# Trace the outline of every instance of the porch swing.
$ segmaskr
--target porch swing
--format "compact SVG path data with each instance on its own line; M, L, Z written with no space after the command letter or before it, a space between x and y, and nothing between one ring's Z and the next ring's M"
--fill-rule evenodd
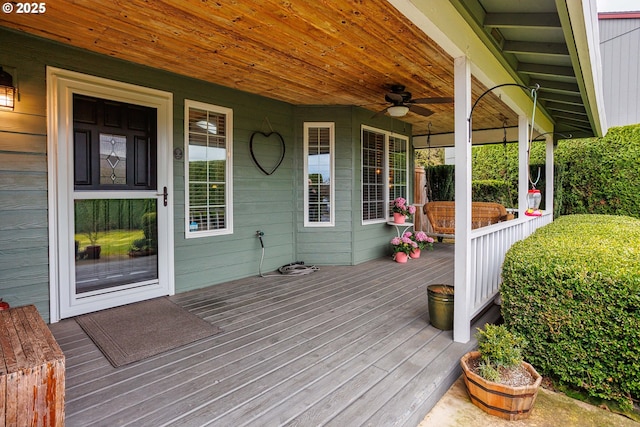
M425 173L426 184L425 185L426 201L423 207L423 211L429 222L430 230L425 231L429 236L437 238L438 242L442 242L444 238L453 239L455 236L455 201L433 201L432 182L431 169L428 162ZM482 227L509 220L514 219L514 215L508 212L502 204L494 202L472 202L471 223L473 229ZM427 148L430 149L430 144L431 128L429 122L427 138ZM504 140L506 143L506 126Z

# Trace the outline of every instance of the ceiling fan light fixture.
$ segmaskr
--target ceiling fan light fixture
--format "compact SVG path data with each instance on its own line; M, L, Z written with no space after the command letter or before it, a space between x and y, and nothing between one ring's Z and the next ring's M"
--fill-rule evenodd
M388 114L392 117L402 117L406 115L409 111L409 107L402 105L394 105L396 106L391 106L387 108L387 110Z

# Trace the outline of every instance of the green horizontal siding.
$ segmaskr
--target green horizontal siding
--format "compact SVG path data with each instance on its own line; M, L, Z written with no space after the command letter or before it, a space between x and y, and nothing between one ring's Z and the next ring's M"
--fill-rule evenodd
M383 225L362 227L360 222L360 126L362 122L388 129L399 123L386 118L373 120L369 111L354 107L310 107L296 106L162 71L122 61L0 28L0 63L18 70L21 97L14 112L0 112L0 278L0 296L13 305L34 303L45 319L49 318L47 156L46 67L51 66L170 92L174 95L172 148L184 148L184 100L189 99L230 108L234 110L233 170L234 234L185 240L185 207L184 160L173 160L174 237L176 291L181 292L231 280L258 274L262 252L255 231L263 230L265 247L262 271L272 271L285 264L298 260L320 264L354 264L383 254L390 229ZM336 212L335 228L305 228L303 222L303 193L306 181L302 175L302 129L305 121L330 121L336 124L335 166ZM262 174L251 158L249 144L253 132L278 131L283 137L286 149L282 165L271 175Z
M0 111L0 297L12 306L34 304L44 317L48 319L49 305L48 225L46 133L46 103L44 69L39 66L34 54L24 44L26 39L0 30L0 64L18 70L20 97L14 112Z
M352 251L351 214L353 209L351 198L353 184L353 142L351 137L353 124L351 107L299 107L296 113L296 149L297 170L295 174L297 187L296 192L296 208L298 213L296 221L296 227L297 253L296 260L303 261L307 264L324 265L353 265ZM334 160L334 180L331 184L335 193L335 215L333 227L304 227L304 189L307 184L307 177L303 176L304 154L304 140L303 127L305 122L333 122L335 127Z

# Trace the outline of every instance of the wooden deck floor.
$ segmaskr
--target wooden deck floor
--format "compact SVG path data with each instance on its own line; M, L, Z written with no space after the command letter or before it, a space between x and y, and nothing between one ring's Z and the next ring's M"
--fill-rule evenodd
M113 368L72 318L49 326L66 354L66 426L281 426L361 426L417 425L460 374L458 362L461 355L475 346L475 342L461 344L452 342L452 333L440 331L428 323L426 286L435 283L453 283L453 244L436 244L435 249L404 265L381 259L350 267L322 267L311 275L248 278L174 296L174 301L223 329L222 333L170 352L119 368ZM496 319L499 312L494 308L477 321L477 326Z

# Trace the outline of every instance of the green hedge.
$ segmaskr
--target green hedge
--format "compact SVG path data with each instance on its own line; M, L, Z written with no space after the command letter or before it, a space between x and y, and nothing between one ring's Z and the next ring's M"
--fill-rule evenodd
M570 139L558 141L554 157L555 170L554 191L554 216L585 213L624 215L640 218L640 125L611 128L603 138ZM474 180L498 179L510 182L517 195L518 165L518 147L516 143L472 147L472 174ZM545 192L544 164L545 160L545 142L535 141L531 148L531 174L535 179L540 164L542 175L537 187Z
M505 207L517 207L518 202L517 181L511 181L497 178L483 179L478 179L472 180L472 200L475 201L502 203ZM425 167L425 173L427 177L427 184L429 200L436 201L450 201L455 200L455 165L438 165L434 166ZM541 167L541 176L539 188L544 192L544 165L533 165L531 169L533 174L537 175L538 171L538 167ZM544 199L541 208L544 209Z
M514 195L509 182L502 180L474 180L472 183L472 201L489 202L496 202L502 204L507 207L511 207L515 206L513 202ZM515 197L517 200L517 190L515 193Z
M503 317L509 329L522 335L530 344L525 350L525 358L543 373L570 385L581 388L593 396L618 401L624 405L640 397L640 220L631 217L599 215L569 215L560 218L512 246L506 255L502 272L503 283L501 287Z
M561 199L556 198L561 208L561 214L591 213L602 214L625 215L640 218L640 125L611 128L605 137L562 141L558 146L555 155L556 164L564 165L562 180L563 193Z
M427 192L427 197L432 201L436 200L441 201L453 201L455 193L455 166L451 165L437 165L425 167L425 171Z

